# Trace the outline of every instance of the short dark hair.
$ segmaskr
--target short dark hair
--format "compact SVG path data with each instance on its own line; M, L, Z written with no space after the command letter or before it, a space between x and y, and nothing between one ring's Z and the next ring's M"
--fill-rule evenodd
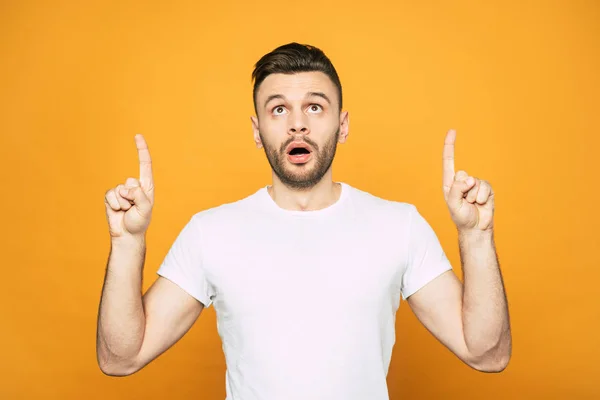
M342 86L336 70L328 57L320 49L310 45L293 42L278 47L269 53L265 54L255 65L255 69L252 73L252 80L254 81L253 94L254 108L257 113L256 96L260 85L268 75L276 73L291 74L303 72L311 72L316 71L325 73L331 80L337 88L340 112L342 108Z

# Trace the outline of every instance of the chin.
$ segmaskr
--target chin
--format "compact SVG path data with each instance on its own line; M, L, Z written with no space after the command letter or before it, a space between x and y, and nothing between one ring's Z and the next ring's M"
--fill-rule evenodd
M309 172L313 171L306 171L309 173L294 173L288 171L284 177L280 177L280 180L285 184L293 187L300 188L309 188L315 185L321 179L315 179L318 178Z

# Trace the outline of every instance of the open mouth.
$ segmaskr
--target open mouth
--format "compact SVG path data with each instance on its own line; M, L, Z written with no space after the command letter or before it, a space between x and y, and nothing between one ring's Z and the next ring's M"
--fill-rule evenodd
M305 163L309 160L311 156L311 152L307 149L302 147L297 147L288 152L288 157L289 161L294 164L301 164Z
M308 149L300 147L299 147L292 149L289 153L289 155L293 156L305 154L310 154L310 152Z

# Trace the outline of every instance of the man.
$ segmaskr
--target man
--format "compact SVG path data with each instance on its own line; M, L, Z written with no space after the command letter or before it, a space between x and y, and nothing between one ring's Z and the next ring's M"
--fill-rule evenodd
M479 371L498 372L505 368L511 355L511 337L507 304L493 239L493 193L489 184L462 171L454 174L454 130L447 133L443 154L443 190L450 213L458 231L464 283L459 282L431 227L412 204L384 200L342 182L332 182L332 166L337 144L346 142L349 129L348 112L342 112L342 91L338 76L329 59L317 48L293 43L279 47L259 60L253 73L255 116L251 118L256 146L263 149L272 168L272 183L243 199L196 213L178 235L158 271L159 277L142 297L141 282L146 236L154 201L154 188L149 150L143 136L136 136L140 165L140 180L131 178L106 193L105 202L112 245L99 309L97 351L99 367L108 375L128 375L138 371L169 348L188 331L203 309L214 303L227 366L226 391L228 400L388 399L386 377L395 338L395 314L403 297L426 328L464 363Z

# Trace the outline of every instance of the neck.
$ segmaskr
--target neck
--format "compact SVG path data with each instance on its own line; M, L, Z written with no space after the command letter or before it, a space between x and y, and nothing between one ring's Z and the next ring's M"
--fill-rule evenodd
M334 204L339 198L341 194L341 184L332 181L331 178L324 177L321 181L311 188L300 190L289 188L277 179L273 178L273 184L267 188L269 194L275 203L280 207L287 210L298 211L312 211L326 208Z

